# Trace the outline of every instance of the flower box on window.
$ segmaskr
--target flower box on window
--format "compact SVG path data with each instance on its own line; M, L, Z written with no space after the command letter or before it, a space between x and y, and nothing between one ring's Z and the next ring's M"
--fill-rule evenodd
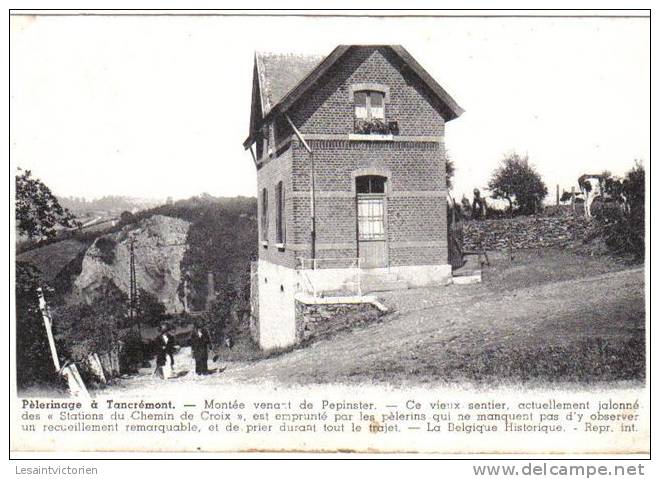
M373 118L371 119L357 119L355 123L355 134L362 134L389 135L395 135L399 133L398 121L386 121L379 119Z

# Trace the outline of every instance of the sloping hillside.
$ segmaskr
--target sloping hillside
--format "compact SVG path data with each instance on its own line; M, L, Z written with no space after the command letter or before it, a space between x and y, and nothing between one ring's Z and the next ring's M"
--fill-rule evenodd
M88 244L82 241L75 239L70 239L46 245L40 248L34 249L17 255L17 261L23 261L31 263L35 265L40 269L43 279L51 283L65 267L74 260L83 251L87 248Z
M213 366L226 368L222 373L200 378L188 372L192 370L189 350L182 350L175 362L181 377L164 382L153 378L151 369L144 369L142 375L124 382L109 394L167 394L195 387L210 388L229 383L269 383L287 385L340 383L347 384L384 384L407 386L449 383L495 384L604 383L623 380L641 384L645 376L645 321L644 272L642 268L624 269L603 259L579 257L561 250L548 250L542 258L533 251L514 263L493 254L493 269L481 284L414 289L380 293L379 298L396 311L365 327L340 333L297 350L261 360L217 363ZM513 281L508 271L534 270L538 272L561 269L564 264L576 261L582 268L582 273L569 273L565 277L540 275L535 281L525 284Z

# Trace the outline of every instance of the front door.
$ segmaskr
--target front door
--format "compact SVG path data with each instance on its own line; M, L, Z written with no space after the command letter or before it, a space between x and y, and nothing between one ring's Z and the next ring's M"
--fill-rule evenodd
M385 178L377 176L364 176L356 178L357 203L357 224L358 254L363 268L372 268L387 267L388 263L386 233L386 217Z

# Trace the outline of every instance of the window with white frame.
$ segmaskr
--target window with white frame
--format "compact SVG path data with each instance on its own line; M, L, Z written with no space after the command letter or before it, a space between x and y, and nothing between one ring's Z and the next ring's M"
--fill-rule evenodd
M355 114L356 119L363 120L370 120L374 119L385 120L384 98L384 92L376 91L363 90L354 92Z

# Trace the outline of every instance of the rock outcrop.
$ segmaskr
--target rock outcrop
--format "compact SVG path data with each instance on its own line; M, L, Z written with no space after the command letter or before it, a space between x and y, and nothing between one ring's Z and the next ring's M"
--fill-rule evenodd
M80 299L89 302L105 292L109 281L128 294L130 289L130 243L134 242L136 280L138 289L143 289L154 295L165 307L168 313L179 313L185 309L178 293L181 276L180 264L186 248L186 240L190 223L184 220L160 215L155 215L136 224L130 225L120 231L97 238L87 251L83 259L81 273L75 282L74 293Z

